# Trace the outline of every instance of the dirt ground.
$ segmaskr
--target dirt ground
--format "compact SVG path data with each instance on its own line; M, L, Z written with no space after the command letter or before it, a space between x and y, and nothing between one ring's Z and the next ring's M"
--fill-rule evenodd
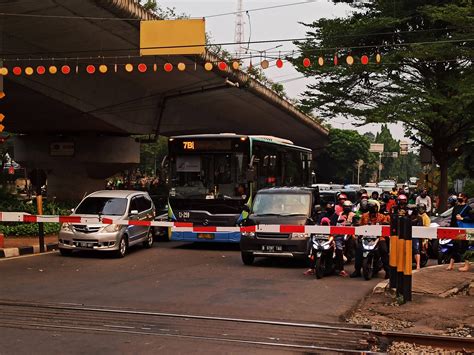
M22 236L7 236L9 237L4 237L4 247L7 248L13 248L17 247L30 246L39 245L39 241L38 237ZM56 235L48 235L44 237L45 241L45 244L52 243L58 243L58 236Z
M412 301L402 305L398 305L395 295L388 292L368 296L347 320L352 323L371 325L374 329L403 331L410 332L469 337L474 337L474 300L473 289L469 292L469 287L465 287L456 294L449 297L442 297L435 295L418 294L414 293ZM470 270L471 282L474 281L474 272Z

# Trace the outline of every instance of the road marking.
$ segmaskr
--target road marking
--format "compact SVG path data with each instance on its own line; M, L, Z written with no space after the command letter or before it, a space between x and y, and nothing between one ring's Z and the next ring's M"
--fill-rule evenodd
M46 255L54 253L57 253L57 251L50 251L48 252L33 254L24 255L12 257L0 258L0 262L4 261L21 259L22 258L26 258L38 256Z

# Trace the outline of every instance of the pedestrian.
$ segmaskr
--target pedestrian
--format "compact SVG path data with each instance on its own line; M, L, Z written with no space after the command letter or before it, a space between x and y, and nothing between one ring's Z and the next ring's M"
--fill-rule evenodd
M470 216L472 209L467 203L468 201L467 195L464 193L459 193L457 199L457 204L453 208L452 214L451 216L450 227L459 227L458 222L471 223ZM460 258L460 254L464 247L468 247L466 241L454 240L454 245L451 250L450 261L449 265L446 269L449 271L454 269L454 261ZM469 266L463 265L465 266L460 268L460 271L467 271Z
M429 216L432 210L432 202L430 196L428 196L428 193L426 188L424 188L416 199L416 202L415 200L416 205L423 204L426 206L426 212Z

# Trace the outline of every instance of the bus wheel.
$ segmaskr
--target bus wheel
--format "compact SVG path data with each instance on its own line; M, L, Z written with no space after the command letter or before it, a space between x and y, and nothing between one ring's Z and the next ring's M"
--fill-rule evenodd
M254 257L252 253L244 252L242 252L241 255L242 260L245 265L252 265L254 261Z

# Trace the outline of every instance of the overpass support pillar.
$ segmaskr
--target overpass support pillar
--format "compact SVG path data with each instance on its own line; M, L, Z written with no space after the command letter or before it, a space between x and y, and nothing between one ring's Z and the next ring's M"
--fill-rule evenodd
M80 200L85 194L105 188L105 179L121 171L135 167L139 163L140 153L140 144L130 137L103 136L99 135L75 136L40 136L24 135L14 137L14 153L15 159L29 170L35 168L44 170L47 174L48 198L54 197L58 200Z

